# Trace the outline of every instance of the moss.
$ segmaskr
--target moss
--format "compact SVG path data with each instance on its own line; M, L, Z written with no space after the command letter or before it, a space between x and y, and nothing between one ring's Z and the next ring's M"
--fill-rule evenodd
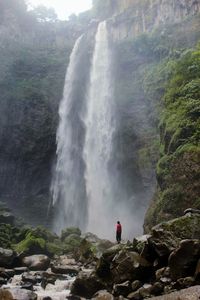
M163 190L165 191L161 194L161 198L157 207L165 213L176 215L181 215L183 212L182 207L183 193L183 189L181 185L179 184L175 184L170 187L170 188Z
M19 253L25 253L29 255L36 254L45 254L47 253L46 244L45 240L41 238L37 238L30 233L29 232L26 236L26 238L14 246L15 250Z
M168 222L165 222L161 225L164 230L165 231L169 231L173 233L174 233L174 235L180 239L180 240L190 238L199 238L200 230L200 216L198 215L193 215L191 216L184 216L173 220Z
M60 240L56 240L53 242L47 242L46 245L47 251L52 255L62 255L64 252L64 246L61 242Z
M69 235L65 238L63 242L64 246L64 249L65 253L72 252L76 252L80 245L82 240L80 236L76 234L71 234Z
M70 235L73 234L75 234L79 236L81 235L81 230L79 228L73 227L69 227L71 228L67 228L63 230L62 229L61 238L62 241Z
M155 224L163 220L167 220L181 215L186 208L190 207L199 208L199 193L198 189L200 174L200 168L199 164L200 158L200 146L199 142L200 138L200 82L199 78L200 74L200 51L198 47L195 51L187 51L175 62L171 78L166 86L166 92L163 98L163 102L164 106L160 116L161 120L160 122L161 148L160 152L162 155L157 165L157 172L158 188L157 195L146 216L145 226L149 228L149 224Z

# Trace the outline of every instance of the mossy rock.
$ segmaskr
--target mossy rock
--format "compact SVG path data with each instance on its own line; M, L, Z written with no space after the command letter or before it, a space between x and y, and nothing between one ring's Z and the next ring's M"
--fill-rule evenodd
M47 241L46 246L48 253L50 253L51 256L56 255L60 256L60 255L64 254L64 247L63 243L59 240L55 240L54 242L48 242Z
M71 234L69 235L64 239L63 244L64 249L65 253L72 252L76 252L80 245L82 240L80 236L76 234Z
M81 236L81 230L78 228L74 227L71 227L67 228L63 230L62 229L61 236L61 240L64 241L65 239L66 238L70 235L74 234L80 236Z
M46 243L44 239L36 237L29 232L26 236L26 238L14 246L15 250L19 253L23 253L24 255L43 254L49 254L46 247Z
M12 244L16 243L18 234L19 234L19 229L10 225L11 224L0 224L0 243L1 247L6 248L12 248Z
M86 240L87 239L82 239L82 240L75 254L76 258L84 262L84 261L91 260L91 261L95 259L95 250L93 244Z
M171 220L167 222L164 222L152 228L151 235L149 239L150 244L154 247L161 256L165 255L169 255L173 250L177 248L182 240L191 239L199 239L200 233L200 214L187 214L187 215Z

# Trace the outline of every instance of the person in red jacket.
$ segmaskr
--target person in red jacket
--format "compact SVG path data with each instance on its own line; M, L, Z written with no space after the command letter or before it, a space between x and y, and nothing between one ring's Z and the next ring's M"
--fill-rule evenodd
M120 221L117 221L116 228L116 239L119 244L121 240L122 229L122 225L121 227Z

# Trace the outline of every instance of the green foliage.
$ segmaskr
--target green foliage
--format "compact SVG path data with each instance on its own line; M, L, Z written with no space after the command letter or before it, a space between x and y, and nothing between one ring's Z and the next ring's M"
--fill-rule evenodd
M16 241L16 237L19 230L16 228L8 224L0 224L0 247L7 248L5 249L11 248L13 243Z
M78 228L74 227L70 227L68 228L67 228L63 230L62 231L61 236L61 240L65 240L68 236L73 235L75 235L80 236L81 234L81 230Z
M57 16L54 9L52 8L48 8L42 5L37 6L33 11L32 9L32 13L36 18L39 22L55 22L57 20Z
M161 140L161 158L157 165L157 177L159 188L152 204L146 216L146 223L156 224L164 219L167 220L173 217L180 216L186 208L190 207L199 208L199 195L198 190L200 170L199 164L200 158L200 91L200 53L199 46L194 50L185 51L178 60L173 60L173 65L170 78L165 86L166 91L163 100L163 108L161 114L160 128Z
M82 239L81 238L79 235L75 234L71 234L69 235L65 238L63 242L64 252L67 253L73 253L77 252L81 244Z
M34 228L28 227L26 227L22 228L17 237L18 243L13 246L16 251L20 253L20 252L24 252L29 255L37 253L38 254L46 254L51 255L58 254L62 253L62 246L61 242L57 236L48 230L41 226L39 226Z
M14 248L18 253L26 253L26 255L41 254L45 254L47 253L46 248L46 243L44 239L36 237L31 233L29 232L26 236L24 240L15 245Z

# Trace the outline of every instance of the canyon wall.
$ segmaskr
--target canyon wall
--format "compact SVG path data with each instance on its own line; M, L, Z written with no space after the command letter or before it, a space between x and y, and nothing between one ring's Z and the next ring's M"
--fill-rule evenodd
M149 32L158 27L168 23L176 23L181 21L190 16L196 15L200 10L200 0L145 0L141 1L127 0L117 0L114 6L111 2L110 6L112 7L112 17L109 21L111 28L111 32L114 40L129 39L133 38L144 32Z

